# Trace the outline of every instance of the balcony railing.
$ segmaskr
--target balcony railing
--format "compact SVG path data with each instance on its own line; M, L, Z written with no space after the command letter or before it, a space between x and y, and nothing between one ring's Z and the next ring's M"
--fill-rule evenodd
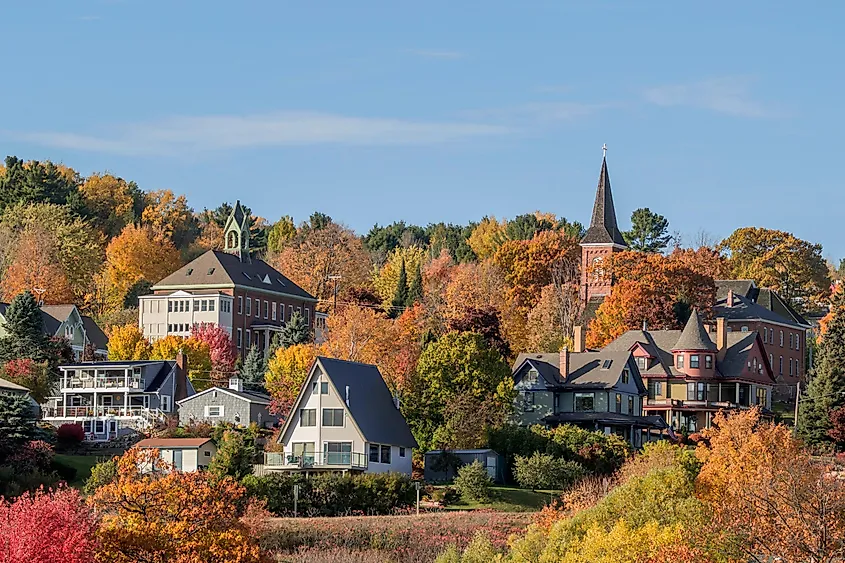
M367 457L364 453L348 452L333 452L309 453L297 455L289 453L277 452L265 452L265 466L289 468L367 468Z
M150 408L139 406L91 406L74 406L44 407L43 412L45 418L92 418L96 417L113 416L121 417L128 416L142 417L147 415L152 412Z
M62 379L62 388L71 390L86 389L128 389L143 390L145 387L145 382L143 378L119 376L108 376L110 377L70 378Z
M645 406L685 407L720 408L742 408L750 406L748 405L738 404L734 402L726 401L693 400L673 399L654 399L648 398Z

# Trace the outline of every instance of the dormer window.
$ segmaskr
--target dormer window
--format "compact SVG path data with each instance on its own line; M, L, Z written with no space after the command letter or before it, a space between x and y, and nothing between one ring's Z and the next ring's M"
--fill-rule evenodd
M647 358L645 357L637 357L636 359L637 365L640 370L646 370L647 368Z

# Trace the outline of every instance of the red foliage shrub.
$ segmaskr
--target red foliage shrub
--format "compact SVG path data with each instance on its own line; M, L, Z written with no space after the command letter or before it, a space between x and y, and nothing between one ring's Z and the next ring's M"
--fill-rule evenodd
M35 362L29 358L24 358L20 359L13 359L4 364L3 369L7 378L16 381L29 376L33 370Z
M78 423L65 423L58 427L56 434L58 442L67 445L73 445L81 443L84 439L85 435L82 425Z
M0 562L5 563L93 563L96 540L97 521L91 510L86 507L77 490L63 488L55 491L39 490L32 494L26 494L11 502L0 498Z

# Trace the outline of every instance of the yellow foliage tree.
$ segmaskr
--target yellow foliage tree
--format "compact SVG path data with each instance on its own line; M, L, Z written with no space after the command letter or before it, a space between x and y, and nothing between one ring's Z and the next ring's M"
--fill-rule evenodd
M277 349L274 355L269 359L265 376L265 381L267 390L273 398L275 411L279 413L287 413L297 396L317 355L317 349L311 344L298 344L289 347Z
M259 547L253 533L242 521L247 505L245 488L230 477L218 479L206 472L182 473L162 461L158 450L131 449L118 460L116 479L98 489L88 501L102 518L97 538L100 543L96 560L101 563L171 562L178 563L263 563L268 560Z
M177 247L182 248L196 237L197 228L192 209L188 206L186 197L182 195L177 197L170 189L147 192L147 206L143 211L141 219L143 224L151 227L156 234L171 239Z
M594 526L587 530L585 537L568 551L562 560L555 559L564 563L622 563L651 561L667 548L682 545L681 538L691 535L692 531L684 529L682 525L662 526L652 520L641 527L633 528L621 519L609 531L599 526ZM708 558L689 560L707 563ZM680 559L671 563L681 563Z
M493 256L499 247L505 241L505 234L506 220L499 221L493 216L488 217L484 217L480 223L473 230L467 241L470 246L480 260L484 260Z
M128 183L124 180L109 174L102 175L95 173L86 179L80 188L80 192L88 209L93 213L95 226L107 236L111 237L119 234L124 227L134 219L133 208L134 203Z
M174 335L169 335L153 342L150 354L150 359L161 360L171 360L175 359L179 351L183 352L187 358L189 376L195 389L199 391L209 388L211 384L211 370L212 366L209 345L194 338L185 338Z
M417 246L413 246L406 248L398 247L389 253L384 265L380 270L376 270L373 275L373 284L377 294L382 300L385 307L390 306L396 292L400 275L401 264L404 258L405 269L408 280L418 266L422 268L425 264L427 256L426 250Z
M129 324L121 326L112 326L109 331L108 356L110 360L121 360L125 361L144 360L151 358L152 348L150 344L144 337L137 324Z

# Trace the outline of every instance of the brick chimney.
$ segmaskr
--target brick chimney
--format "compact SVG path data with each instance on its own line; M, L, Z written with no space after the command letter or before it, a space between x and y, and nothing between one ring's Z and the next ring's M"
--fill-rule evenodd
M724 358L727 346L727 330L725 317L716 317L716 337L717 357L720 361ZM729 297L733 297L732 296L729 291Z
M174 401L178 401L187 397L187 376L188 362L187 357L180 349L176 356L175 363L176 361L175 380Z
M567 347L564 347L559 353L559 366L560 378L562 382L565 382L568 376L569 372L569 351Z
M573 342L573 353L581 353L585 351L584 329L583 325L578 325L574 327Z
M729 307L733 307L734 305L734 295L733 291L729 288L727 295L726 302L726 306Z

